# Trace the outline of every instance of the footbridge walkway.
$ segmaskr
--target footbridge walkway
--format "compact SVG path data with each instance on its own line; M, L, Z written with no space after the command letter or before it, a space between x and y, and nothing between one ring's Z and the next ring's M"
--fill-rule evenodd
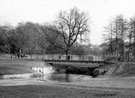
M102 61L84 61L70 60L44 60L45 62L51 65L65 65L70 66L83 67L99 67L105 65L114 64L114 62Z

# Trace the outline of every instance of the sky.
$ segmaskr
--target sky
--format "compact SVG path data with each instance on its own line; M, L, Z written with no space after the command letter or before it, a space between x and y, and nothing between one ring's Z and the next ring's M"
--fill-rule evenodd
M89 22L90 28L90 34L88 35L92 44L98 45L102 43L103 41L103 36L102 36L105 32L104 27L107 26L110 20L111 19L115 18L116 15L118 15L122 14L125 18L129 18L135 16L135 1L133 0L0 0L0 25L10 25L8 24L15 26L20 22L24 22L28 21L38 23L44 23L48 22L49 23L53 22L56 18L57 14L61 11L65 10L69 11L68 10L74 7L76 7L82 11L86 12L89 14L90 20L90 24Z

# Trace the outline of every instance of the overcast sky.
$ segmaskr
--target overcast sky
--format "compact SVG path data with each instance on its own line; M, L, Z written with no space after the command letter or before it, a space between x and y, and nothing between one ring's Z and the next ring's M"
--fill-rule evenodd
M107 24L108 23L110 18L114 18L115 16L120 14L124 15L125 18L129 18L130 17L135 16L135 1L133 0L0 0L0 25L10 24L15 26L19 22L24 22L28 21L42 23L50 22L55 20L57 13L61 10L68 10L71 8L76 7L80 9L82 11L88 12L89 14L91 23L90 24L91 30L90 39L92 44L101 44L103 41L102 35L104 32L104 28Z

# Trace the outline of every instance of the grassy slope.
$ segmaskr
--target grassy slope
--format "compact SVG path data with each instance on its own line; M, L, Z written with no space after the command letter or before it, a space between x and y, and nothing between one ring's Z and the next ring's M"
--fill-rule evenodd
M33 67L43 67L45 64L43 62L33 61L22 60L20 59L21 60L17 59L1 59L0 62L0 73L3 74L15 74L30 73L34 71L30 68Z
M10 59L11 57L11 55L7 54L0 54L0 59Z
M124 63L120 62L115 65L111 66L110 66L108 71L107 74L108 75L115 77L122 77L135 76L135 62L122 62Z
M121 64L120 64L115 74L115 75L122 76L135 76L135 62L126 62Z

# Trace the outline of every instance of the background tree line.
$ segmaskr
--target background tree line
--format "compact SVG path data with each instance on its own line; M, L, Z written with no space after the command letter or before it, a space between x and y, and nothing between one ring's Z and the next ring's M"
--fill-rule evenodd
M78 42L78 40L83 38L82 36L87 33L89 33L89 29L88 20L89 20L88 16L85 12L81 12L80 10L76 8L73 8L68 11L61 11L58 15L57 19L55 23L57 24L53 25L48 24L42 25L35 23L29 22L23 23L19 23L16 27L8 26L0 26L0 51L1 53L5 53L18 54L16 53L25 54L30 54L28 55L35 54L67 54L65 55L71 54L75 54L79 55L88 54L93 51L90 50L90 45L83 45Z
M121 61L131 61L135 60L135 17L133 17L129 19L125 19L122 15L119 15L117 16L112 20L110 22L105 28L105 32L107 32L104 36L105 41L101 46L103 49L103 54L106 55L113 57L115 57L115 60L118 61L118 60Z

